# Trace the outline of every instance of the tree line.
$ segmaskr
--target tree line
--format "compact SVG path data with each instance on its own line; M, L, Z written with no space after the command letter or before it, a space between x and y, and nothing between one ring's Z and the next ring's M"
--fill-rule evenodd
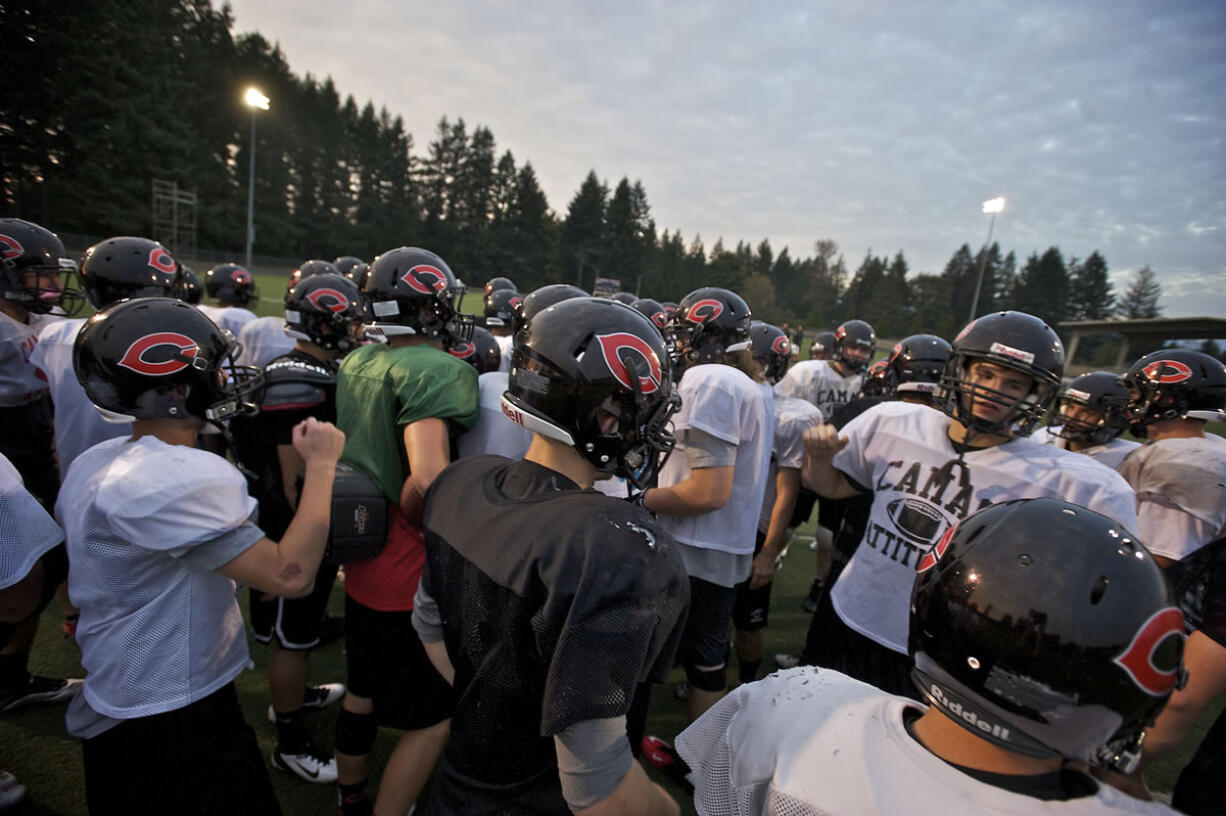
M367 258L388 247L409 243L435 249L467 281L476 285L495 275L508 275L524 290L552 282L572 282L590 290L597 276L618 278L626 290L671 301L702 285L726 286L742 294L761 318L826 329L851 316L869 320L884 337L927 330L950 338L967 319L980 267L984 271L979 313L1004 308L1025 309L1054 325L1061 320L1159 316L1160 287L1146 266L1121 297L1114 296L1102 254L1067 258L1054 246L1021 261L995 244L974 251L966 244L955 251L942 272L912 274L901 249L892 256L867 254L853 272L832 239L815 240L812 256L793 258L786 248L776 253L768 242L705 245L699 235L687 240L679 230L657 230L643 183L623 178L612 187L591 170L562 214L551 209L530 162L498 149L491 130L444 117L421 154L399 115L343 94L330 78L294 75L280 49L257 32L234 36L231 10L203 0L99 0L77 3L38 1L0 5L4 94L0 96L0 169L4 213L34 220L58 231L92 235L151 234L151 180L165 178L198 195L198 245L240 253L245 235L251 112L241 102L242 89L253 84L273 100L271 110L257 113L255 242L259 253L301 259L349 254Z

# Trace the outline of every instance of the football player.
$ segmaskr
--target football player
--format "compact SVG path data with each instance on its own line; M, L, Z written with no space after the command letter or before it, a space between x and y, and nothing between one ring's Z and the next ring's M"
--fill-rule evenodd
M499 370L505 372L509 371L512 346L512 337L514 330L514 315L524 298L511 288L495 288L484 295L484 309L485 325L496 341L501 352L501 358Z
M296 479L304 463L293 445L293 428L308 417L327 422L336 422L336 369L344 354L356 347L362 317L356 285L339 274L318 274L301 281L285 297L284 332L296 341L293 350L264 366L264 388L258 393L259 414L234 418L230 425L236 457L246 468L250 494L259 501L261 527L276 540L292 521L298 499ZM315 783L335 783L336 767L332 753L320 750L309 733L305 710L321 708L339 700L345 689L339 682L307 687L310 652L321 644L321 625L337 572L336 563L321 564L312 593L304 598L287 599L252 590L248 597L254 639L273 648L268 665L270 716L277 728L277 742L271 755L273 766Z
M108 306L85 323L74 347L74 369L87 395L99 409L132 420L132 436L104 441L78 456L62 488L55 513L67 535L70 597L82 609L76 636L88 677L66 715L69 733L82 739L87 799L91 812L146 812L152 803L171 803L181 813L279 812L252 730L243 720L233 680L249 663L235 583L278 595L303 596L311 590L326 542L333 477L345 437L333 426L310 419L295 427L293 444L307 465L299 511L279 541L272 541L252 520L256 504L241 473L226 460L193 447L199 426L246 411L259 374L235 366L235 340L194 308L176 299L140 298Z
M224 263L213 267L206 271L204 286L206 293L217 305L201 305L195 306L217 325L237 338L246 324L256 319L256 315L248 307L259 300L259 291L249 270L235 263Z
M1116 468L1139 443L1119 438L1128 427L1128 419L1125 412L1130 393L1117 375L1106 372L1091 372L1079 376L1062 389L1057 399L1056 410L1049 413L1048 425L1035 432L1034 437L1038 441L1090 456L1108 467Z
M677 746L697 774L695 805L700 816L746 816L780 812L798 816L996 814L1175 814L1165 805L1137 800L1095 781L1083 768L1129 769L1136 765L1145 731L1183 680L1183 618L1157 565L1136 536L1114 519L1053 498L994 504L947 529L937 546L915 564L903 604L909 607L910 676L924 703L890 694L835 671L797 668L737 689L680 736Z
M413 602L425 556L420 525L424 491L449 462L452 439L474 424L478 415L478 383L475 369L443 350L446 343L467 337L471 319L457 311L462 290L443 258L422 248L402 247L382 253L371 263L365 289L368 324L388 341L365 345L347 354L337 374L338 425L349 435L342 461L370 475L389 504L387 543L373 559L345 564L345 633L348 679L335 739L341 814L370 812L368 780L370 755L379 725L403 731L383 773L375 809L376 813L407 813L429 776L446 737L454 699L451 687L432 666L410 624Z
M532 445L522 461L482 455L457 462L436 478L428 493L424 523L428 558L413 619L437 667L454 682L458 701L449 739L431 788L430 814L677 814L678 806L631 757L626 718L637 683L663 679L671 667L687 598L686 575L672 539L643 509L590 490L594 480L612 472L640 486L651 482L660 459L673 445L666 425L676 405L662 338L645 317L610 300L583 297L566 300L531 316L517 340L511 379L503 403L507 415L534 433Z
M1205 430L1208 421L1226 421L1226 366L1211 356L1191 350L1165 349L1146 355L1132 365L1123 380L1131 395L1127 410L1136 435L1145 437L1148 443L1130 453L1117 469L1136 490L1141 534L1164 566L1183 559L1212 539L1226 533L1226 440Z
M826 331L816 334L809 348L809 356L810 360L828 361L832 359L833 350L835 339L833 332Z
M866 411L839 431L827 424L806 431L804 479L824 498L846 498L873 491L871 515L862 541L829 593L824 593L811 623L802 660L807 664L829 666L894 694L912 694L906 645L907 593L914 567L954 524L985 505L1016 498L1054 497L1073 502L1120 520L1125 527L1136 528L1135 494L1119 475L1091 459L1028 438L1055 394L1064 365L1063 345L1053 330L1036 317L1020 312L999 312L969 323L954 341L936 402L942 411L904 402L887 402Z

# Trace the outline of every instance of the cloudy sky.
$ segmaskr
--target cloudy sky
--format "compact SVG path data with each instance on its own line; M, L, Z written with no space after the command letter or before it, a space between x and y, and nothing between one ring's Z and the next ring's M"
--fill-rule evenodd
M995 225L994 239L1023 258L1055 244L1067 257L1103 253L1119 293L1137 268L1149 263L1160 276L1166 316L1226 314L1226 2L1205 2L848 0L768 3L623 0L617 3L349 0L342 9L332 0L232 0L237 32L256 30L280 44L295 74L332 75L340 90L402 115L422 155L442 116L490 128L502 149L533 165L554 210L562 213L590 168L613 186L623 176L643 182L658 227L729 244L768 238L774 249L810 257L815 239L835 239L853 270L869 249L878 255L904 251L913 272L938 272L962 242L977 248L986 238L989 217L979 212L982 200L1002 194L1009 203Z

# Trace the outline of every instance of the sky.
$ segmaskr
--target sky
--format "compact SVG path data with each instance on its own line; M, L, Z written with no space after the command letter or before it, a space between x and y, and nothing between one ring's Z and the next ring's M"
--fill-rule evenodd
M254 31L279 44L295 74L334 78L339 91L402 116L422 156L443 116L490 128L501 152L533 165L552 208L562 215L590 169L613 188L622 177L643 182L657 227L731 247L742 240L810 258L816 239L834 239L853 271L865 256L904 252L912 273L938 272L963 242L978 250L991 226L980 202L1004 195L1007 208L996 218L991 238L1020 259L1055 245L1068 257L1105 256L1118 295L1141 265L1150 264L1163 288L1164 317L1226 315L1226 2L997 0L817 0L763 3L626 0L616 3L351 0L340 6L332 0L230 0L238 33Z

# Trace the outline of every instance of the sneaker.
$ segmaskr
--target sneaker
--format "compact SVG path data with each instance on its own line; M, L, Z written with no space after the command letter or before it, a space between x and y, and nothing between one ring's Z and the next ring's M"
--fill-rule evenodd
M784 653L777 653L774 657L775 663L782 669L789 669L794 668L800 664L800 659L799 655Z
M344 684L340 683L329 683L316 686L307 686L304 693L303 707L317 709L326 707L340 700L346 691ZM276 713L271 703L268 708L268 722L276 723Z
M279 770L294 774L309 782L323 784L335 783L337 776L337 767L335 759L332 755L326 754L314 744L309 743L301 753L289 753L281 750L280 746L275 747L271 755L271 765Z
M29 674L25 685L12 689L0 690L0 712L11 711L28 705L54 703L70 699L77 694L83 681L79 679L66 679L52 678Z
M26 787L18 782L12 774L5 771L0 771L0 809L5 809L15 805L22 801L26 794Z
M641 745L642 756L650 765L663 773L685 788L688 793L692 795L694 790L693 780L694 776L692 771L682 758L678 755L672 745L656 736L643 736Z
M61 626L63 639L75 642L75 638L79 619L79 614L64 616Z
M677 685L674 691L674 698L679 701L688 701L690 694L690 688L687 681L683 681Z
M814 579L806 597L802 603L802 607L806 613L814 613L817 607L824 588L824 582L819 579Z

